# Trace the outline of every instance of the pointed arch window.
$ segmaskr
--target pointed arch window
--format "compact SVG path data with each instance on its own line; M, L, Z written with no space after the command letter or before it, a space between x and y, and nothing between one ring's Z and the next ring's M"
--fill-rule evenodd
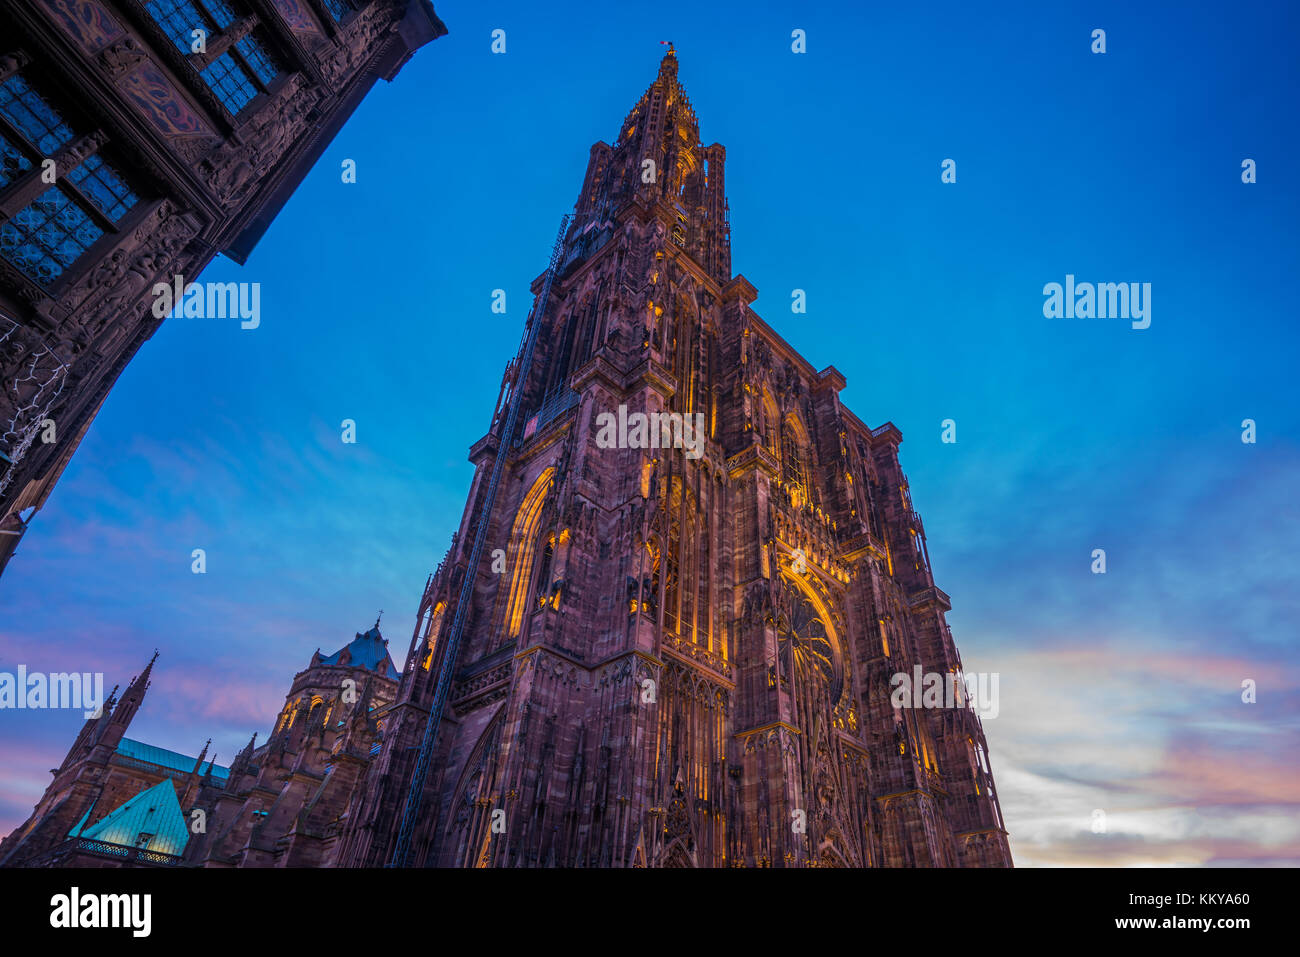
M699 556L700 574L696 576L699 583L699 604L698 623L696 631L696 639L699 644L711 647L712 630L712 608L710 592L713 577L711 573L710 552L711 536L707 517L702 514Z
M542 552L538 565L538 571L535 588L535 604L538 609L544 608L551 597L550 579L555 547L555 536L550 536Z
M680 623L678 609L681 536L681 525L678 509L674 509L669 521L669 527L665 566L666 576L664 606L664 630L674 633L678 632Z
M445 601L439 601L435 606L425 633L425 641L427 653L422 663L422 668L427 672L431 667L446 607Z
M665 544L662 563L664 576L664 606L663 627L668 633L693 636L695 620L695 591L699 577L696 573L696 558L695 499L689 490L684 489L681 479L673 477L665 505L668 513L668 536Z
M785 478L790 491L792 504L799 508L811 504L809 449L809 441L806 432L796 416L792 414L786 418L786 432L784 464Z
M639 586L641 595L639 609L651 619L655 619L657 615L659 590L661 582L661 551L658 540L653 537L645 543L650 563L649 574L645 576Z
M511 581L504 622L507 638L515 638L520 634L527 605L528 590L533 577L534 565L542 508L554 482L555 468L550 466L541 474L525 496L516 514L512 529L508 552L507 567L510 571Z
M774 456L779 456L780 452L779 431L779 414L776 404L771 395L765 387L762 395L760 428L764 447Z

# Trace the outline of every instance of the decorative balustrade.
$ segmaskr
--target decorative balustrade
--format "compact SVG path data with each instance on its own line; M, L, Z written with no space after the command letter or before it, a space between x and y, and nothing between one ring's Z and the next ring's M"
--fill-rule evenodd
M127 866L176 866L182 863L182 856L135 847L78 837L69 839L48 851L32 862L32 866L58 865L74 854L82 853L102 857L112 858Z

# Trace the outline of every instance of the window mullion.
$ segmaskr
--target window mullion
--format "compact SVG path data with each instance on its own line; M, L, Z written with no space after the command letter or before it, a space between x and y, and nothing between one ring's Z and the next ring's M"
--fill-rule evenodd
M95 220L100 227L116 229L66 178L67 174L96 152L106 140L106 136L99 130L79 137L54 155L56 182L51 184L43 179L45 157L39 158L33 168L9 186L0 202L0 218L8 220L53 186L60 185L69 191ZM8 126L0 117L0 132L6 133L6 139L12 140L8 134ZM19 137L19 143L28 146L25 140Z
M29 142L24 134L10 123L4 115L0 113L0 135L16 148L30 161L39 166L40 162L46 157L36 147Z
M188 55L189 61L200 74L205 69L215 60L228 51L238 56L237 51L233 49L235 45L252 31L259 23L258 17L253 13L234 22L226 29L209 38L204 53L192 53Z
M64 179L60 184L63 190L69 194L83 211L108 235L119 232L119 226L106 216L72 181Z
M244 70L252 84L257 88L260 93L269 93L269 88L261 79L257 72L238 49L232 47L229 51L233 60Z

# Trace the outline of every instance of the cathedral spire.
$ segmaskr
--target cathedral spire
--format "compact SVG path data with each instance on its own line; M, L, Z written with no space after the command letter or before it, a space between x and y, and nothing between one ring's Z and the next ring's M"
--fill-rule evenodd
M731 279L729 220L724 181L725 149L718 143L707 145L701 140L699 122L678 76L679 60L671 41L660 41L667 49L652 80L625 117L612 146L601 141L592 147L587 173L576 204L565 264L592 257L612 236L621 213L632 206L651 212L661 221L670 241L722 285Z
M209 760L206 771L203 773L202 780L205 786L210 785L214 783L213 774L217 755L214 751L213 757Z
M202 766L211 743L210 737L203 747L190 774L186 778L184 784L184 790L181 796L181 804L188 806L191 794L200 786L203 778L202 771Z
M211 744L211 738L209 738L204 745L191 774L198 774Z
M661 79L668 78L675 82L677 73L678 64L674 46L671 41L659 41L663 44L667 45L667 49L661 61L659 69L659 76Z
M240 778L246 773L249 766L256 746L257 732L254 732L248 744L239 752L229 768L228 779L228 787L236 786Z
M60 767L59 770L66 768L76 759L89 753L108 724L117 700L119 685L115 685L112 691L101 704L97 714L87 719Z
M124 729L129 726L142 703L151 682L152 669L160 653L156 650L146 667L137 677L133 678L122 695L120 702L112 713L111 724L119 725Z

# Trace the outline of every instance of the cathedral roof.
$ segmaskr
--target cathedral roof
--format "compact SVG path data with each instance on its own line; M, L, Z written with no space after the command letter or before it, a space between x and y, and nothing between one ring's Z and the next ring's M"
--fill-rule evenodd
M180 856L189 838L189 831L171 779L166 779L129 799L98 822L76 835L82 838Z
M331 655L322 657L319 663L323 665L335 664L363 668L377 673L382 677L395 679L399 676L387 649L387 639L382 638L377 621L375 627L364 633L357 633L351 642Z
M116 753L128 758L153 764L162 768L182 772L187 775L194 770L197 758L139 741L123 737L116 749ZM211 771L214 780L224 780L228 775L228 768L214 765ZM207 773L208 766L206 761L200 769L200 773Z

